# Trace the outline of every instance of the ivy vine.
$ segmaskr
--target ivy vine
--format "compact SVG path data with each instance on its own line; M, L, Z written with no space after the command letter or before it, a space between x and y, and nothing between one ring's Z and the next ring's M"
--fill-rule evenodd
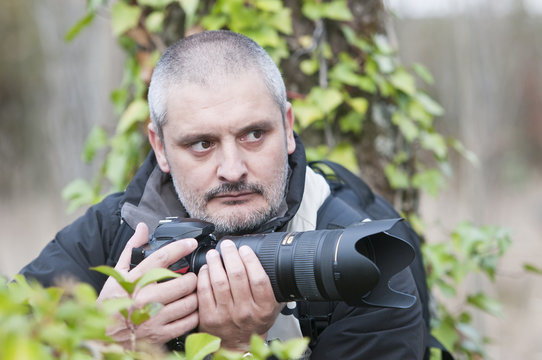
M66 40L71 41L98 16L110 16L112 32L127 55L122 83L110 96L119 119L113 134L98 126L91 131L83 148L83 160L87 162L97 161L97 157L103 156L99 171L91 181L77 179L65 188L63 196L70 201L69 210L100 201L105 195L125 188L149 150L144 136L149 117L146 93L153 67L167 46L182 37L198 31L226 28L247 35L264 47L279 66L290 66L293 60L303 84L293 84L286 80L297 121L295 130L307 141L307 157L311 160L326 158L339 162L355 172L359 171L361 160L356 145L364 141L369 126L378 128L379 134L372 141L389 186L394 192L403 213L420 234L424 231L423 221L417 215L418 205L414 200L420 190L436 196L446 183L446 177L450 175L449 154L455 150L474 163L477 159L457 140L443 135L435 128L435 119L445 111L422 87L433 85L434 78L421 63L405 66L384 33L363 35L358 31L350 4L345 0L306 0L288 5L279 0L96 0L87 0L86 14L66 33ZM464 281L466 273L479 273L493 281L499 259L510 244L510 235L501 229L462 223L454 230L447 244L423 244L430 289L440 292L442 296L457 297L455 290ZM484 354L485 339L472 328L470 307L498 315L499 303L482 292L465 296L465 310L458 314L440 303L433 317L433 333L460 358L474 358ZM338 29L344 44L340 46L329 38L331 29ZM296 25L305 24L305 29L296 31ZM314 136L319 141L309 141Z

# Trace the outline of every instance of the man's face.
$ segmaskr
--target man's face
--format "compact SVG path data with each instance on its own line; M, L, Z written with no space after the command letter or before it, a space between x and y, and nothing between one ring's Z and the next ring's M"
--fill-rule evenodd
M252 230L275 215L283 199L287 176L287 156L295 150L295 142L293 136L293 114L289 103L285 122L278 106L273 101L260 76L252 72L208 87L192 84L171 90L167 105L167 121L163 129L163 142L159 138L151 125L149 136L162 171L171 173L179 198L191 216L215 223L218 233L240 233Z

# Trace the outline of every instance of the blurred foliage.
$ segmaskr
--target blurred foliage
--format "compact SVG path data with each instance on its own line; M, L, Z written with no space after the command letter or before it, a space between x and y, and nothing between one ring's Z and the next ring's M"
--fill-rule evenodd
M434 292L439 292L443 297L458 300L462 300L459 306L462 310L458 313L451 312L441 303L437 304L437 310L438 316L432 318L432 332L445 346L456 354L457 359L486 358L484 345L491 340L482 336L471 323L473 315L469 308L476 309L498 317L502 316L502 308L499 302L482 291L464 294L459 297L457 291L469 276L481 275L494 282L499 260L507 250L511 243L510 234L501 228L492 226L477 227L467 221L458 225L451 235L451 240L446 242L425 244L422 248L428 275L427 279L429 288Z
M193 333L186 338L186 352L167 352L161 347L155 346L135 340L135 328L157 313L162 305L157 303L149 303L140 308L135 307L133 299L138 290L154 282L180 276L166 269L154 269L132 282L125 280L122 275L113 268L102 266L94 269L117 279L129 297L108 299L98 304L95 290L88 284L67 282L61 287L44 288L40 284L28 281L18 274L11 283L0 276L0 358L4 360L90 359L123 360L137 359L192 360L201 360L211 353L216 360L239 360L244 359L265 360L272 354L278 359L297 359L305 351L309 339L296 339L286 342L273 341L268 345L258 336L252 336L249 352L253 355L248 358L245 353L227 351L220 348L220 338L204 333ZM130 348L125 348L115 343L106 333L106 328L120 312L132 334Z
M368 157L376 165L375 170L363 173L381 172L386 183L379 187L396 205L419 233L423 234L424 224L417 214L419 190L435 196L445 185L451 170L448 160L451 150L456 151L473 163L477 158L456 139L446 137L436 130L434 120L445 110L420 87L433 85L434 78L422 64L403 65L377 19L381 14L370 14L375 18L373 24L361 24L352 3L345 0L310 0L284 2L276 0L87 0L87 13L66 33L66 40L71 41L101 13L111 17L112 31L127 55L122 85L110 95L119 119L113 135L98 126L89 135L83 151L83 161L94 162L98 154L105 156L98 173L92 181L76 180L65 189L63 196L70 201L70 209L100 201L107 193L124 190L148 151L150 146L144 141L146 125L149 120L146 92L152 70L165 48L178 39L201 30L229 29L249 36L265 48L284 73L297 120L295 129L306 142L308 160L327 158L341 163L356 173L362 170ZM480 227L464 223L455 229L448 244L423 244L430 290L438 290L445 296L458 298L456 291L468 273L481 273L493 280L498 260L510 242L507 234L496 228ZM475 359L484 353L483 346L485 341L470 324L472 315L468 308L459 315L443 304L438 304L433 317L433 332L459 358ZM473 307L495 314L499 313L499 303L483 293L468 294L463 301ZM383 10L382 0L370 0L364 9L374 8Z

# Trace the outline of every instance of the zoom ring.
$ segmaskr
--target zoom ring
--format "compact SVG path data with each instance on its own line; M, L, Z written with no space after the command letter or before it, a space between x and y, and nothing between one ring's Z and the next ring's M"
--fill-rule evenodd
M278 256L278 247L280 246L280 242L281 238L275 239L270 233L269 238L262 242L261 246L258 252L258 257L262 266L269 277L276 300L280 302L283 301L288 301L288 299L283 296L280 289L278 285L277 271L277 267L276 263Z
M317 272L315 270L316 248L317 250L318 242L314 238L307 236L301 236L297 239L293 262L294 267L295 281L302 297L306 300L324 300L318 289L315 276Z

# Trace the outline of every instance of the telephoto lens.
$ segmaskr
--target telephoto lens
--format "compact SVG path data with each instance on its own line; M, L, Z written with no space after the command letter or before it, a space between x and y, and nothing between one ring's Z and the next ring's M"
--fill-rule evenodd
M388 287L391 277L408 266L414 258L415 254L411 244L386 232L402 219L390 219L356 223L344 229L320 230L287 233L281 232L223 237L233 241L238 248L244 245L249 246L256 254L270 279L276 301L283 302L298 300L315 301L327 301L332 300L343 301L352 306L372 305L388 307L405 308L412 306L416 300L414 296L396 291ZM199 245L193 253L169 267L174 271L182 273L189 271L197 272L206 262L205 254L211 249L215 248L220 252L220 241L217 242L212 233L215 228L212 224L196 219L168 220L157 227L147 246L133 249L132 258L132 267L151 253L173 241L192 236L199 241Z

